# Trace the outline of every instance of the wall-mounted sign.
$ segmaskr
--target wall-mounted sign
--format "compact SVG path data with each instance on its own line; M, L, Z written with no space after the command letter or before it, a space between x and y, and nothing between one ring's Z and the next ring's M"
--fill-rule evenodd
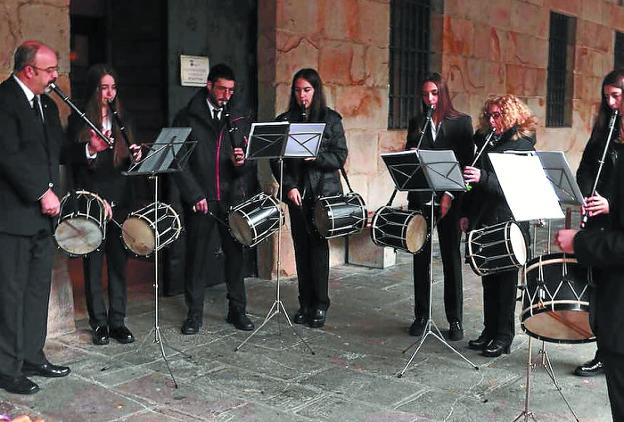
M206 82L209 71L209 61L208 57L200 56L180 55L180 69L181 85L185 86L202 87L206 85Z

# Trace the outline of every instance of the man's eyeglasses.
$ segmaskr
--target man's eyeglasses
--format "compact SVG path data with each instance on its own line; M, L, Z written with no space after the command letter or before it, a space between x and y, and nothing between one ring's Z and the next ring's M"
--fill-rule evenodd
M213 90L224 93L226 92L232 95L234 94L235 90L234 88L229 88L219 85L215 85Z
M52 66L45 68L41 68L34 65L28 65L31 67L37 70L45 72L49 74L60 71L59 70L59 66Z
M490 113L486 112L484 115L486 119L494 118L495 120L500 118L503 115L499 112Z

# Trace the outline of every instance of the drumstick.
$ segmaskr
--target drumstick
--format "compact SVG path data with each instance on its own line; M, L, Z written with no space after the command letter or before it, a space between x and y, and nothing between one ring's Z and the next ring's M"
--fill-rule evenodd
M83 236L85 235L85 232L75 226L69 221L71 219L67 219L67 221L64 221L69 227L78 233L78 235Z
M571 324L565 320L555 312L551 311L547 311L547 315L559 322L563 325L569 328L585 338L589 338L593 337L593 333L588 331L577 325Z

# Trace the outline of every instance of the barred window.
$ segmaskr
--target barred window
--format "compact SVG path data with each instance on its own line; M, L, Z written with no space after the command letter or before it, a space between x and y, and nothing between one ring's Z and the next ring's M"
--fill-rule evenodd
M418 97L419 83L429 72L431 49L431 0L391 0L390 7L390 27L389 104L388 129L404 129L408 127L409 119L416 113Z
M572 117L573 75L576 24L576 18L552 12L550 16L550 30L547 87L546 127L571 127Z
M624 68L624 33L616 31L615 33L614 56L614 69L619 69Z

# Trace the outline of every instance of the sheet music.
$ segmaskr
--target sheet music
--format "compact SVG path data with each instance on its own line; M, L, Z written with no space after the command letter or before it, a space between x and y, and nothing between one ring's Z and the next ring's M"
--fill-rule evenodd
M299 158L316 157L322 140L322 136L326 125L325 123L291 123L288 136L289 136L284 153L284 157Z
M557 196L542 167L539 157L535 156L494 153L489 153L488 156L494 168L495 172L508 204L516 221L525 221L541 219L560 219L564 218Z

